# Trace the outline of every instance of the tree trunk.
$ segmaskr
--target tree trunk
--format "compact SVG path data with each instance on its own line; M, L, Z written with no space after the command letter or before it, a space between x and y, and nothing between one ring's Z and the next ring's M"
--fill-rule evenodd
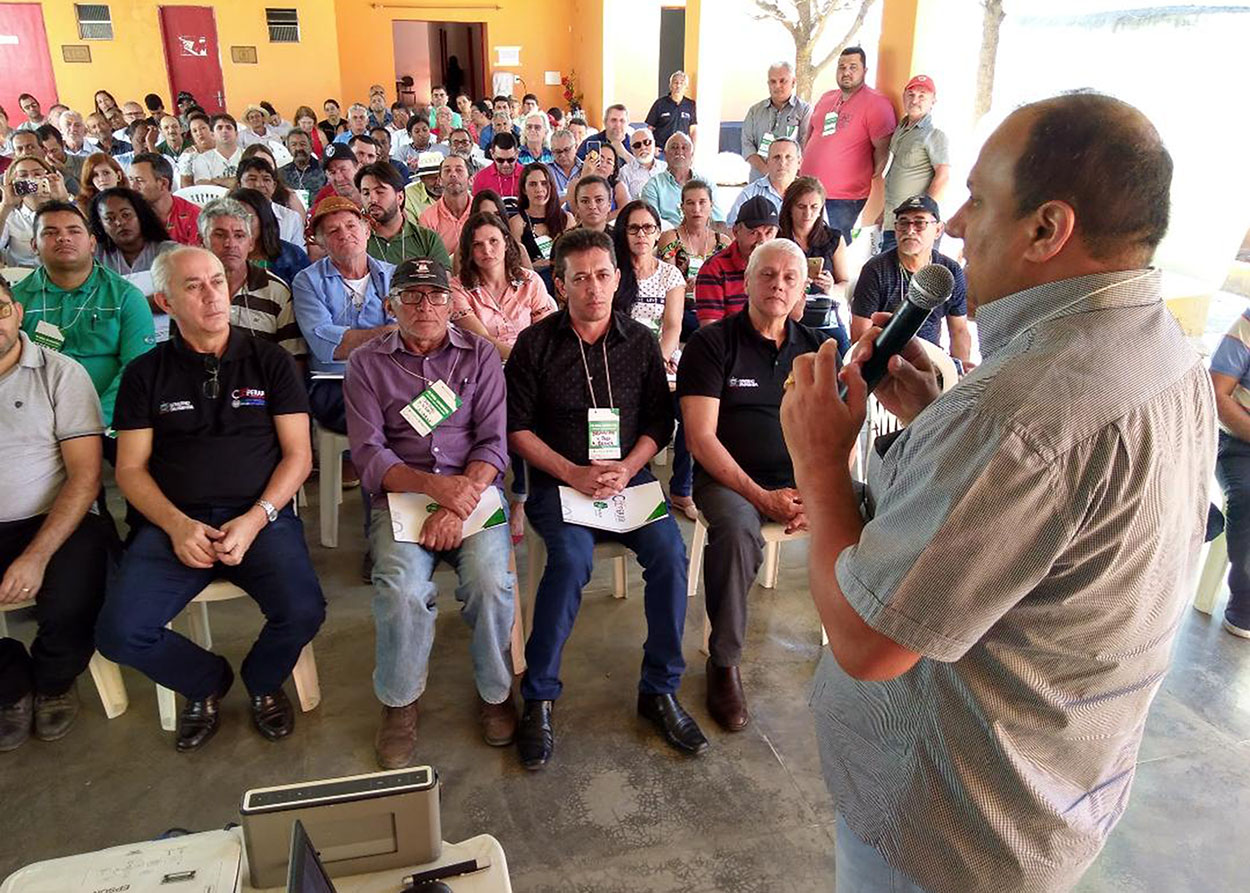
M1004 18L1003 0L984 0L983 32L979 58L973 119L975 123L990 110L992 103L996 61L1001 24Z
M800 42L796 37L795 93L798 97L812 103L812 92L814 80L814 74L812 66L812 46L810 42Z

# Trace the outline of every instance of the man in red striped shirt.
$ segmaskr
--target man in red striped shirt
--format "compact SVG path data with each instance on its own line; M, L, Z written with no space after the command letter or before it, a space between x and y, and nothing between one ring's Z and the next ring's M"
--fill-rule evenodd
M747 298L744 276L749 257L757 246L776 237L779 225L778 211L767 197L761 195L747 200L739 210L737 220L733 227L734 242L707 260L699 271L695 284L695 310L699 325L704 326L736 313L746 306Z

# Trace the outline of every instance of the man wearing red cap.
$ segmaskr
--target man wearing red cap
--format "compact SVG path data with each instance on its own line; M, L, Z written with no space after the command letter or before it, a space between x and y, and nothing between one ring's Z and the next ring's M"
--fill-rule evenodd
M922 74L912 78L905 87L903 95L904 116L890 140L889 146L890 162L884 178L885 196L882 218L882 250L887 250L896 244L893 209L912 196L927 195L939 203L949 177L949 149L946 134L933 125L931 111L936 99L936 88L932 78Z

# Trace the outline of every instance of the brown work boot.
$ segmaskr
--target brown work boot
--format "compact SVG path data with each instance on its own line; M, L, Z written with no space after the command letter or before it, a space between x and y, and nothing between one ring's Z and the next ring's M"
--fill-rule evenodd
M738 667L717 667L709 657L706 664L707 698L707 707L713 719L727 731L732 732L740 731L748 725L750 720Z
M408 767L413 758L416 747L416 736L418 713L418 700L402 707L383 706L382 723L375 737L375 750L379 764L383 769L395 769Z
M490 746L499 747L510 745L514 741L518 722L512 691L509 691L507 698L499 704L490 704L479 698L479 713L485 740Z

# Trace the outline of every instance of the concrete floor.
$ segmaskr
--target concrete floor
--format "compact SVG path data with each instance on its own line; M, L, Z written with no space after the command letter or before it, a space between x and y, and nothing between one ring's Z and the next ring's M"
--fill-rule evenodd
M688 671L681 698L713 741L706 755L692 760L673 753L633 712L643 627L640 569L629 569L633 598L613 600L609 567L600 567L590 585L564 660L565 695L556 707L556 759L543 773L520 770L513 748L491 749L480 738L464 625L455 615L451 573L440 569L444 592L429 689L423 699L418 761L435 766L443 782L443 837L454 841L488 831L502 842L517 891L827 891L832 889L834 808L824 789L806 703L808 682L819 655L818 621L808 596L805 542L785 546L778 590L754 589L745 675L754 721L746 731L732 736L717 729L703 707L702 595L690 603L686 634ZM0 759L0 878L32 861L153 837L172 827L205 831L236 820L240 796L251 787L362 772L375 768L371 742L380 710L372 695L373 635L368 588L360 583L359 501L346 498L339 550L311 550L329 602L328 619L315 643L324 702L317 711L299 716L295 736L280 744L265 743L249 726L245 694L239 686L227 698L223 728L203 753L179 755L157 721L154 687L134 671L124 671L132 705L124 717L106 721L88 676L79 681L84 713L69 738L51 745L35 741ZM1234 842L1250 824L1250 643L1226 635L1214 619L1192 611L1180 633L1176 662L1150 715L1131 806L1079 891L1218 891L1246 889L1244 857ZM255 636L259 614L243 600L210 606L216 648L237 664ZM29 638L31 622L10 615L13 635ZM316 538L315 514L309 512L310 541Z

